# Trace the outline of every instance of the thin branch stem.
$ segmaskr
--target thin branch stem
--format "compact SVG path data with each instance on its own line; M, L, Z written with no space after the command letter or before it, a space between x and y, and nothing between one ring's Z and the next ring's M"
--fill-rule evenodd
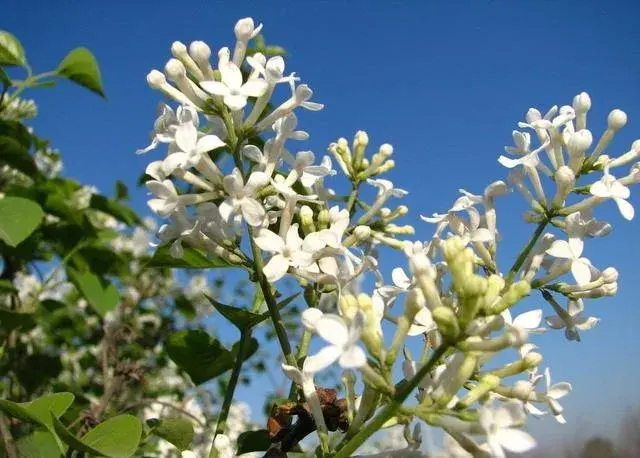
M450 345L444 344L439 346L432 355L427 363L420 368L414 377L398 390L389 403L368 423L355 435L345 443L340 446L333 458L349 458L370 436L374 434L391 418L401 409L404 402L419 384L426 375L433 369L440 359L448 349Z
M507 286L514 282L513 281L518 272L524 263L526 259L532 250L548 224L549 224L550 218L544 218L546 219L539 223L534 233L528 243L525 247L521 252L513 265L510 270L507 277Z
M11 433L9 425L6 418L3 414L0 414L0 433L2 437L4 443L4 447L8 458L18 458L17 450L15 444L13 437Z
M214 438L209 455L210 458L217 457L217 452L214 445L215 441L215 437L219 434L223 434L226 427L226 422L234 396L242 366L250 347L251 337L251 329L249 328L242 331L239 343L238 353L234 365L229 382L227 386L223 403L217 421Z

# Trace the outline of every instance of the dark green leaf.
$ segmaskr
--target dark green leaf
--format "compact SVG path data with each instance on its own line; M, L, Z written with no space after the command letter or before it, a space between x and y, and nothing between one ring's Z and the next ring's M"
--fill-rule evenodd
M17 170L29 176L36 176L39 172L35 163L27 148L26 148L14 138L6 136L0 136L0 161Z
M21 313L0 307L0 328L8 332L15 329L27 330L37 326L32 313Z
M80 291L97 313L103 316L108 312L114 309L120 301L120 296L118 291L114 285L107 282L104 286L100 278L96 275L90 272L81 272L67 266L67 272L70 280L77 286Z
M204 383L224 373L232 368L238 351L238 344L234 345L231 351L227 349L217 340L202 330L187 330L174 333L169 338L167 345L167 353L174 362L191 377L192 381L197 385ZM246 359L251 356L258 348L257 341L253 338Z
M126 187L125 183L120 180L119 179L116 183L116 199L119 200L127 199L129 195L127 185Z
M239 435L237 441L237 454L240 455L247 453L259 451L267 451L271 445L270 435L267 430L256 430L254 431L246 431Z
M27 61L23 47L17 38L7 31L0 31L0 65L6 65L10 66L14 65L21 66L25 66Z
M169 253L171 244L166 244L158 247L152 258L146 266L151 267L188 268L215 268L238 267L230 263L222 258L218 257L208 256L203 252L194 248L188 247L183 247L184 253L183 258L175 258Z
M5 88L11 85L11 80L5 71L0 66L0 80Z
M165 418L167 419L156 420L152 422L148 422L152 428L149 434L153 434L166 440L175 446L178 450L183 451L189 449L191 443L194 435L194 431L192 422L183 418Z
M44 214L41 207L37 203L30 200L18 197L5 197L0 200L0 238L9 245L15 247L33 233L43 219Z
M31 145L33 137L25 125L17 121L13 121L5 120L0 119L0 136L8 137L13 139L20 143L25 149L29 149Z
M251 328L265 319L261 314L256 314L243 309L223 304L210 297L207 296L208 299L219 313L229 321L235 325L240 331Z
M44 353L34 353L19 360L15 368L15 373L19 381L27 392L32 393L47 383L53 378L57 377L62 371L62 365L58 355L52 355Z
M67 55L60 64L57 69L58 75L66 78L94 92L103 97L105 97L101 79L100 70L94 55L87 48L76 48Z
M193 303L189 299L183 295L179 295L174 299L175 303L176 309L183 314L184 317L189 320L193 319L197 316L197 312L195 307Z
M13 284L10 280L2 279L0 279L0 293L13 293L17 292L17 291Z
M0 409L8 415L20 419L21 421L51 428L53 425L51 418L51 412L57 419L70 407L74 399L74 394L66 392L63 392L46 395L27 403L16 403L6 400L0 400Z
M141 221L137 214L131 209L121 203L101 195L94 194L91 198L90 207L93 209L101 211L128 225L132 225L141 224Z

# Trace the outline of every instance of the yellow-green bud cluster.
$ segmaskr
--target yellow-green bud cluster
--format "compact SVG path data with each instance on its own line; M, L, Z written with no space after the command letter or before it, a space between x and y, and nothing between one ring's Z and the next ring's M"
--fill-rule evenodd
M365 324L361 336L363 342L371 354L378 358L382 358L383 342L383 336L380 322L382 317L376 315L374 308L372 298L366 294L362 293L356 296L349 294L343 294L340 299L338 305L343 316L351 321L359 310L365 317Z
M369 144L369 139L367 133L363 131L358 131L354 137L351 149L346 138L341 138L336 142L330 144L328 150L332 155L343 171L352 180L360 182L368 178L382 174L392 169L395 165L394 161L389 159L393 152L393 147L388 144L381 145L377 152L372 156L370 160L366 157L366 150Z

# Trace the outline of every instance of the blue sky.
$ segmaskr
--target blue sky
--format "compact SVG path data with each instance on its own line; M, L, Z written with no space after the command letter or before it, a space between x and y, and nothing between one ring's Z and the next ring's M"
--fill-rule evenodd
M495 160L530 106L545 110L553 104L567 104L580 90L590 92L593 102L590 126L596 139L605 127L606 114L614 107L627 111L630 121L609 150L621 154L640 133L640 44L636 24L640 6L635 2L553 2L545 1L437 2L171 2L160 0L152 2L58 2L5 0L0 26L19 36L36 71L53 69L69 49L83 45L94 51L102 67L107 102L68 84L35 93L41 116L33 123L41 135L51 139L64 154L66 173L109 193L118 178L133 186L151 157L135 156L134 149L146 145L160 95L146 87L145 76L151 68L163 69L172 41L204 40L215 49L233 44L232 28L237 19L249 15L264 23L267 40L288 49L287 71L296 71L315 91L314 99L327 105L325 111L302 114L300 123L312 136L305 148L321 154L329 143L342 135L349 138L359 129L367 129L372 144L393 143L397 166L389 178L411 193L406 199L420 236L426 238L433 229L418 221L417 215L448 209L460 186L479 193L487 183L507 174ZM559 429L551 419L531 423L532 430L551 440L573 437L576 432L613 432L622 411L639 401L632 381L640 375L637 362L640 356L636 329L640 322L635 286L640 280L637 220L627 224L610 204L598 215L613 223L614 237L587 243L586 254L598 266L616 265L621 274L619 296L587 304L587 310L603 319L597 328L584 334L581 344L566 342L560 333L551 333L537 339L556 380L570 380L575 388L566 404L568 425ZM499 217L507 257L526 241L533 229L520 223L522 202L517 194L506 199ZM133 204L144 210L145 190L133 189Z

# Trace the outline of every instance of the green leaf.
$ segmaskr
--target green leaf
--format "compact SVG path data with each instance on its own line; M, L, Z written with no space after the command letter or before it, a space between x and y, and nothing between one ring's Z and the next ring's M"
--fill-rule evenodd
M188 247L184 247L184 254L182 258L174 258L169 252L171 245L166 244L159 246L152 258L147 264L148 267L188 268L218 268L237 267L237 265L230 263L222 258L218 257L208 256L203 252L194 248Z
M183 451L189 449L191 443L194 435L194 431L192 422L183 418L167 418L159 420L158 419L148 420L147 422L152 428L149 434L153 434L166 440L175 446L178 450Z
M136 452L142 433L142 425L140 421L137 417L130 415L120 415L109 419L101 423L91 430L80 439L75 436L56 418L52 417L55 430L62 440L74 449L83 452L96 456L104 456L110 458L129 458Z
M23 357L15 364L14 370L19 382L28 393L33 393L41 387L51 382L51 379L55 378L61 373L63 368L58 354L49 354L41 352L37 352Z
M69 431L61 421L52 415L51 417L55 433L59 436L59 438L72 448L79 451L91 454L97 456L103 456L102 451L96 450L85 444L79 439L70 431Z
M268 430L257 430L253 431L246 431L239 435L237 441L237 454L240 455L251 452L262 451L268 450L271 445L270 436Z
M42 221L44 214L41 207L37 203L25 198L15 197L5 197L0 200L0 239L14 248L32 234Z
M4 279L0 279L0 293L13 293L17 292L17 291L13 284L10 280Z
M71 267L67 267L67 272L72 283L76 285L82 294L97 313L104 317L106 313L114 309L120 301L120 296L118 291L114 285L107 282L104 286L100 278L96 275L90 272L83 272L75 270Z
M14 138L6 136L0 136L0 161L17 170L29 176L34 176L40 174L32 157L24 146Z
M9 87L11 84L11 80L5 71L0 66L0 82L2 82L4 88Z
M211 302L215 309L229 321L235 325L240 331L254 327L260 323L270 318L269 312L257 314L244 309L223 304L208 296L205 297ZM278 304L278 308L281 309L285 307L295 299L299 294L299 292L286 298ZM261 295L256 295L255 301L260 300Z
M28 330L36 326L36 322L32 313L21 313L1 307L0 308L0 329L4 329L6 332L16 329Z
M12 34L6 31L0 31L0 65L4 65L11 66L16 65L21 66L25 66L27 61L26 60L25 52L19 40Z
M56 70L58 74L96 93L101 96L106 98L102 85L100 70L94 55L87 48L76 48L65 57Z
M71 405L75 397L72 393L65 392L46 395L27 403L17 403L6 400L0 400L0 408L4 413L21 421L51 428L54 426L51 417L51 413L58 419Z
M123 200L128 198L129 196L128 188L124 182L120 180L116 180L116 199L119 200Z
M31 434L22 437L16 441L16 447L21 458L61 458L61 452L56 441L56 437L51 432L42 430L36 430Z
M174 333L169 337L167 345L167 353L174 362L191 377L192 381L197 385L204 383L224 373L232 368L238 351L238 344L234 345L231 351L227 349L217 340L202 330L185 330ZM256 352L259 344L253 338L246 359Z
M180 311L184 317L189 320L194 319L197 315L197 311L194 304L186 297L183 295L179 295L174 299L176 310Z
M128 225L132 225L141 224L141 221L137 214L133 210L119 202L100 195L95 194L91 196L90 206L91 208L105 213Z
M100 451L102 455L112 458L127 458L132 456L136 451L141 438L142 430L142 425L140 421L137 417L130 415L120 415L109 419L101 423L82 437L82 442L90 447Z

